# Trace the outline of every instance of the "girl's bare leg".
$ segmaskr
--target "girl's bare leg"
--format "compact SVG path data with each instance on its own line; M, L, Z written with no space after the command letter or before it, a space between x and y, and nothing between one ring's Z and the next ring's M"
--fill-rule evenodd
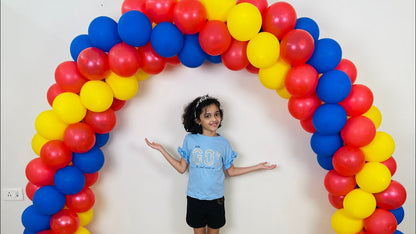
M220 229L213 229L208 227L208 231L207 234L219 234L220 233Z
M194 234L206 234L206 227L201 227L203 228L196 228L192 229L194 230Z

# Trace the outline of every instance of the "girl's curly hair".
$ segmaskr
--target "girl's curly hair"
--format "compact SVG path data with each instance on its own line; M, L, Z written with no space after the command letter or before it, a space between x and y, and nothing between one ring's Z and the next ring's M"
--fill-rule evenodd
M201 114L204 107L214 104L217 106L220 112L221 119L223 119L223 110L221 109L221 105L219 101L215 98L206 95L204 96L198 97L191 102L185 107L184 112L182 116L182 122L186 131L195 134L199 133L202 134L202 127L198 124L195 121L200 119L200 114ZM219 126L220 128L221 126L221 122Z

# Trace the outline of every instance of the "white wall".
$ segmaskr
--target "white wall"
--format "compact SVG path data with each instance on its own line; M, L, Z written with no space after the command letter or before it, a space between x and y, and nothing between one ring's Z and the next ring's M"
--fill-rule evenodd
M245 71L232 72L220 65L206 64L199 68L170 67L161 74L140 83L139 93L117 114L118 121L108 144L103 148L106 155L106 163L94 188L96 196L95 215L93 222L86 227L93 233L191 233L185 222L185 193L187 176L176 173L159 154L144 146L144 137L163 143L173 153L181 143L185 134L180 121L183 106L196 96L208 93L222 100L225 111L225 119L221 133L228 138L239 155L235 163L238 167L264 161L277 162L281 167L271 172L259 172L226 180L226 206L228 223L222 232L231 234L270 233L332 233L330 218L335 210L329 203L323 181L326 172L320 168L309 145L310 134L303 131L298 122L289 115L286 100L279 97L276 92L263 87L256 76ZM398 228L405 233L415 232L415 66L415 4L413 0L396 1L382 0L357 1L305 0L289 0L296 10L299 17L308 16L320 25L321 36L335 39L343 48L343 57L352 60L358 68L357 82L371 87L375 97L374 104L382 111L383 121L379 130L388 132L395 140L396 148L394 155L399 168L393 178L406 186L408 198L404 206L406 218ZM27 163L36 156L31 150L31 139L35 133L34 120L39 113L50 108L46 100L46 91L54 81L54 70L59 63L70 59L69 44L76 35L86 34L90 21L100 15L109 16L116 20L120 17L122 0L80 0L42 1L1 0L1 188L25 187L27 182L24 171ZM20 222L21 213L31 202L27 198L22 202L1 201L1 233L22 233L23 228Z

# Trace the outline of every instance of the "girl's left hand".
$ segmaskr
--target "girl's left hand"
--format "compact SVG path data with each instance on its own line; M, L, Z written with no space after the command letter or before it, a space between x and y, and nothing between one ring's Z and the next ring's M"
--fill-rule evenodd
M277 164L268 164L268 162L261 162L263 163L259 163L258 165L260 169L272 170L273 169L277 167Z

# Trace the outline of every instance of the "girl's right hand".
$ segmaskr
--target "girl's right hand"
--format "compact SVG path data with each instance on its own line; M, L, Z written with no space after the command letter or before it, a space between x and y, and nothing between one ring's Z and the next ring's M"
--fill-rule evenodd
M145 141L148 146L159 151L162 151L163 150L163 146L159 144L154 142L150 142L146 137L145 140Z

